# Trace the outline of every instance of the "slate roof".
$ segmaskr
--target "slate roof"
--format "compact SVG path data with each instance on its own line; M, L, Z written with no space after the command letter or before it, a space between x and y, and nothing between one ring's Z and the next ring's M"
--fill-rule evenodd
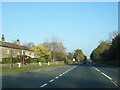
M22 45L18 45L13 43L5 42L0 41L0 46L9 48L20 49L25 50L29 50L32 51L27 47Z

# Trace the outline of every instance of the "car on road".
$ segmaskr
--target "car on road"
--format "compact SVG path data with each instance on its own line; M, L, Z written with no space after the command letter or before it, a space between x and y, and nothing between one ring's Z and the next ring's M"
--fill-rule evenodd
M88 61L85 60L81 63L85 64L88 64Z

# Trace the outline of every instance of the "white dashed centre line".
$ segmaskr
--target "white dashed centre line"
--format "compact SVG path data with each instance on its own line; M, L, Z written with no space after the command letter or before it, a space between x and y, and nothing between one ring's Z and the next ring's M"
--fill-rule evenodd
M56 79L60 77L55 77Z
M61 76L62 76L62 74L58 75Z
M48 82L53 82L55 80L53 79Z
M63 74L65 74L64 72Z
M44 87L48 84L42 84L44 85L40 86L40 87Z
M74 66L74 67L66 71L53 79L50 80L49 83L54 81L56 79L70 71L76 67L78 66ZM48 84L46 83L40 86L41 88L46 86Z

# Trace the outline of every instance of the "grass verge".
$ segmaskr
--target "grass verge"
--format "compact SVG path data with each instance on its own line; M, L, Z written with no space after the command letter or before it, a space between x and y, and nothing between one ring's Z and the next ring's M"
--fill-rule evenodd
M2 69L0 72L0 73L4 74L8 74L17 73L22 71L31 70L37 70L41 68L51 67L56 66L60 66L65 65L67 64L58 64L60 65L55 65L43 66L39 66L27 67L15 68L9 69L11 68Z

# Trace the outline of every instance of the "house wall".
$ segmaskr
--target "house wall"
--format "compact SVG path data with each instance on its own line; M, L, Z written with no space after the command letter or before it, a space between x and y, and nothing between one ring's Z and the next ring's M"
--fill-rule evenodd
M31 57L32 58L34 58L34 52L27 50L22 50L22 56L23 54Z
M0 48L2 52L0 52L1 57L4 58L8 58L13 57L14 58L18 56L16 55L26 55L31 57L34 58L34 52L27 50L16 49L5 47L0 47Z
M2 47L0 47L0 61L2 61Z

